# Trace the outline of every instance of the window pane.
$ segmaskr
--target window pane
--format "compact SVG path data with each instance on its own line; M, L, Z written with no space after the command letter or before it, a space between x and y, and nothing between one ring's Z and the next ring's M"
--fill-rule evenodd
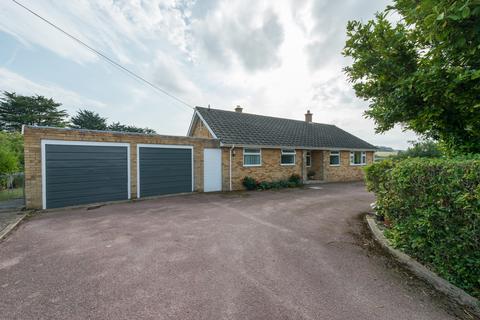
M244 165L260 165L260 155L244 155Z
M251 153L260 154L260 149L244 149L244 153Z
M339 152L331 152L330 155L330 165L339 165L340 163L340 159Z
M310 152L307 152L306 157L306 166L311 166L311 156Z
M355 152L354 155L354 163L356 164L360 164L361 162L361 152Z
M281 158L281 163L284 164L294 164L295 162L295 156L293 155L282 155Z
M293 149L282 149L282 153L287 154L287 153L291 154L295 154L295 150Z

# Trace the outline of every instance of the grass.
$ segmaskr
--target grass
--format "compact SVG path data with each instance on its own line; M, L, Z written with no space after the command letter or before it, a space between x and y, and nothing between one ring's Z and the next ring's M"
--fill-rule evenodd
M5 201L14 199L23 198L23 188L14 188L16 189L11 189L1 190L0 193L0 201Z

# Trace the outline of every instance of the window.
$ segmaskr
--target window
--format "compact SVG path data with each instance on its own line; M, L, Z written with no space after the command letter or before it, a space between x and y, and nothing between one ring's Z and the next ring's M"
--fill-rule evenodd
M243 160L244 166L261 166L261 149L254 149L244 148L243 156Z
M306 151L305 161L306 163L306 167L310 167L311 165L311 151L307 150L309 151Z
M282 149L281 152L281 164L284 165L295 165L295 161L296 151L293 149Z
M366 152L356 151L354 152L350 152L350 164L353 165L365 165L366 163Z
M338 151L330 151L330 165L333 166L339 166L340 164L340 152Z

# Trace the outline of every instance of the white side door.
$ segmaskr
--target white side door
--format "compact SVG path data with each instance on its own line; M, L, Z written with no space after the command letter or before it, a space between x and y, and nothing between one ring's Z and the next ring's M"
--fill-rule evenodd
M204 151L204 192L222 191L222 169L221 164L222 158L221 149L210 149L206 148Z

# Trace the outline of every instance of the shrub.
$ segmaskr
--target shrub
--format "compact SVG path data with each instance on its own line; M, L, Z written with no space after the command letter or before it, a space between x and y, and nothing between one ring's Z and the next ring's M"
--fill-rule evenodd
M376 211L390 220L392 226L386 233L392 244L419 260L441 276L475 296L480 298L480 156L452 159L423 159L413 158L400 161L386 160L366 167L366 179L368 189L376 194Z
M271 189L271 184L269 182L263 181L258 184L258 189L261 190L266 190Z
M288 182L293 183L298 186L299 185L301 184L302 177L301 179L300 175L296 174L293 174L289 177Z
M254 178L246 176L246 177L243 178L242 183L248 191L249 190L253 190L257 189L258 183Z
M278 180L269 182L265 181L258 182L253 178L247 176L243 178L242 183L247 190L266 190L273 189L290 188L297 187L301 185L301 176L294 174L289 177L289 180Z

